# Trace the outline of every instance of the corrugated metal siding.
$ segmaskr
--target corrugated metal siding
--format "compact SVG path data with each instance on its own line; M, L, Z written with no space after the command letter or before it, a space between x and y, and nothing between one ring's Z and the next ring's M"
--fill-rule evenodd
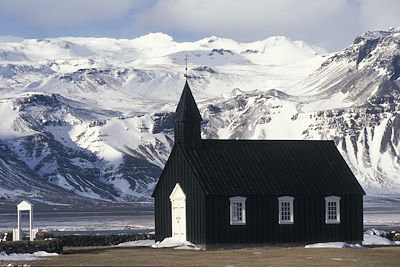
M362 196L352 196L342 197L341 202L341 224L325 224L325 200L323 196L295 196L294 203L294 224L282 225L278 224L278 196L251 196L246 199L246 225L230 225L229 218L229 198L222 196L208 196L206 202L206 244L222 243L287 242L316 242L339 241L358 241L362 240L363 229L362 228Z
M188 240L196 244L204 244L205 240L205 211L204 207L205 203L205 197L201 189L193 172L186 162L180 150L173 149L168 162L160 178L156 188L153 194L155 198L155 216L156 240L159 241L172 235L171 206L169 197L176 183L179 183L186 195L187 236Z
M198 178L200 184L207 195L297 195L301 194L316 195L361 195L365 193L332 141L283 140L201 140L201 148L194 150L182 150Z

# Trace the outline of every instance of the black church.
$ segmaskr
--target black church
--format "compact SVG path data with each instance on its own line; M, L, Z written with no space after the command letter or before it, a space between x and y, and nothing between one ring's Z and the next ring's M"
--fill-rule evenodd
M300 140L221 140L201 139L200 130L202 119L188 84L186 81L175 115L175 144L153 193L155 201L155 230L156 240L160 241L167 237L190 241L195 244L204 247L215 244L234 243L253 243L359 241L363 240L363 197L365 193L332 141Z

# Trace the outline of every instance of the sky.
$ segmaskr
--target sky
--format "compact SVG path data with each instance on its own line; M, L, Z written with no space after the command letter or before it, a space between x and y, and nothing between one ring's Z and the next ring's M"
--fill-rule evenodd
M368 30L385 30L391 27L400 27L400 1L396 0L0 0L0 35L30 38L43 38L69 36L124 38L132 39L152 32L162 32L171 36L177 41L192 41L211 36L230 38L240 42L248 42L265 39L271 36L283 35L294 40L300 40L324 48L328 51L337 51L351 44L356 36Z

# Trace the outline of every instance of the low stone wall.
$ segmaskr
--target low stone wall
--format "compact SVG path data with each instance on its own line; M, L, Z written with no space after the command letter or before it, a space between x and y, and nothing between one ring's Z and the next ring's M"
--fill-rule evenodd
M103 246L116 245L124 242L133 241L139 240L154 239L154 234L142 233L133 233L131 234L115 234L83 235L66 235L58 237L63 241L64 246Z
M0 252L5 252L6 254L17 253L31 253L39 251L45 251L51 253L56 253L61 254L63 251L63 241L57 238L53 239L45 240L31 241L25 240L27 241L10 241L0 242Z

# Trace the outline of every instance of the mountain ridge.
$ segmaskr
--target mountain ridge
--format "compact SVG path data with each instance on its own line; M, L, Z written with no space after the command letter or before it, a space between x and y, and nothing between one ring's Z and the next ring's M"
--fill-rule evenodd
M0 41L0 115L3 119L0 123L0 141L6 151L10 151L8 162L21 162L26 182L37 181L57 191L60 196L73 195L77 199L118 202L151 201L150 194L173 145L173 113L185 80L183 73L185 56L189 54L188 79L203 118L202 127L202 138L239 139L328 139L333 140L362 185L370 192L400 192L400 177L397 173L400 168L399 123L399 87L398 74L399 32L395 28L381 33L360 35L354 43L340 52L327 55L309 45L283 37L272 37L265 40L245 44L214 36L194 42L177 43L169 36L162 34L152 34L132 40L115 40L107 38L90 38L68 37L37 40ZM12 202L26 193L10 194L6 175L0 175L0 197ZM34 201L47 201L45 191L31 196ZM2 164L0 170L10 170L9 164ZM69 200L55 197L51 201L57 202Z

